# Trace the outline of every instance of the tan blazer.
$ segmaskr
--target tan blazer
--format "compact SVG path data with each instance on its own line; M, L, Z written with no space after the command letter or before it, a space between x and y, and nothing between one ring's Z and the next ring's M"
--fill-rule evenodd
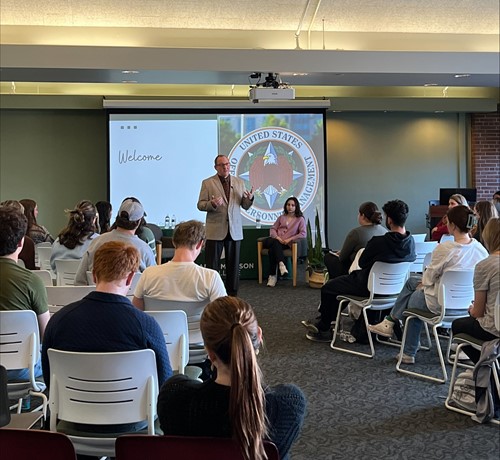
M245 188L245 184L243 180L231 175L231 185L229 203L227 202L223 187L217 174L215 175L203 180L197 205L199 210L207 212L206 223L206 238L209 240L223 240L226 236L229 229L232 239L236 241L243 239L242 221L241 219L240 206L245 210L251 207L252 201L243 195ZM216 208L213 207L211 203L212 196L216 197L221 196L225 202Z

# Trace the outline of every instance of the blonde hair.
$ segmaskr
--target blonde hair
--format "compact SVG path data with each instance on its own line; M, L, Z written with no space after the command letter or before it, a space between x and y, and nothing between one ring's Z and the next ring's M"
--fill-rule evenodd
M260 460L267 459L264 448L263 440L267 433L267 428L265 412L265 397L262 385L262 376L256 357L256 350L259 346L258 324L253 310L249 304L240 298L226 296L217 299L206 306L201 318L200 327L206 348L215 353L220 360L229 367L231 378L229 413L232 430L232 436L239 445L246 460Z
M482 235L483 242L487 250L491 253L495 252L500 250L500 218L496 217L492 217L487 223L483 230Z
M450 196L448 201L451 200L452 200L459 204L457 205L462 205L468 207L469 207L469 205L466 198L463 195L459 194L454 194Z
M136 272L139 268L140 256L138 251L135 247L119 241L111 241L101 245L95 252L93 264L93 272L97 280L107 282L115 281L123 279L132 272Z

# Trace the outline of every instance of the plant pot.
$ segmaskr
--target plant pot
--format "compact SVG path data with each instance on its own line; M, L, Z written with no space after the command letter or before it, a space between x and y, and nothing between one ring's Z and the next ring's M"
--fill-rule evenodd
M319 289L325 284L325 275L324 271L314 271L310 272L308 271L306 276L308 279L309 286L312 288Z

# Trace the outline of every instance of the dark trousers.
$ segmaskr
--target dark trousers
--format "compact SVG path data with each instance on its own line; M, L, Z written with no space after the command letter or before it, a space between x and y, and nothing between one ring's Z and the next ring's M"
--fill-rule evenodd
M484 330L479 323L476 318L470 317L465 317L454 320L452 324L452 329L453 335L464 333L481 340L490 341L499 338ZM480 351L470 346L464 346L463 350L470 359L475 363L477 363L480 357Z
M321 320L319 326L319 330L328 330L331 326L331 322L335 320L339 307L338 295L349 295L368 296L369 292L367 288L367 284L365 280L360 280L358 274L354 272L352 274L340 276L328 281L321 289L321 304L319 310L321 316Z
M205 258L206 266L215 270L220 271L220 259L222 252L223 247L225 251L226 270L225 283L227 294L233 296L237 296L239 285L239 269L240 247L240 241L234 241L228 233L224 240L207 240L205 246Z
M345 267L341 262L339 257L335 255L328 252L324 257L324 262L328 270L329 278L332 279L343 275L347 275L349 267Z
M270 237L263 241L263 247L269 250L269 275L276 275L279 262L285 262L284 249L289 249L289 245L284 245L275 238Z

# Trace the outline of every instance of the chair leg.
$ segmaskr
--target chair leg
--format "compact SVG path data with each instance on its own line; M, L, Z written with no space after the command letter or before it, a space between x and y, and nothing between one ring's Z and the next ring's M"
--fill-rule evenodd
M406 321L406 325L404 329L403 337L400 350L399 357L396 367L397 371L405 374L419 377L428 380L440 383L445 383L447 380L447 374L446 367L443 356L437 332L437 325L434 325L432 328L434 338L436 342L436 346L440 362L443 378L438 378L430 376L420 373L401 368L403 354L408 328L408 322L414 319L420 319L413 316L409 316Z
M257 245L257 249L258 255L257 254L258 271L258 278L259 284L262 284L262 257L261 253L263 245L261 241L258 241Z
M342 304L348 300L342 300L339 304L339 310L337 314L337 317L332 340L331 345L330 345L332 349L347 353L369 358L373 358L375 354L374 346L373 341L371 334L368 330L368 321L367 312L368 308L363 308L362 313L364 320L368 333L368 339L370 347L370 353L366 353L352 350L345 348L335 346L335 343L340 323L340 314L342 310Z

